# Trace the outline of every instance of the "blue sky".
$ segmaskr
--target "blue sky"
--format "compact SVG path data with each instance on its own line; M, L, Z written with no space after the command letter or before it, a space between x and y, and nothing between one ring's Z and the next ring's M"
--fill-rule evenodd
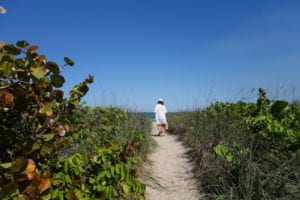
M6 9L7 13L0 15L0 39L8 43L14 43L19 40L25 40L40 47L39 52L45 54L48 59L63 65L63 57L68 56L75 61L75 67L65 68L63 72L67 82L63 88L66 92L90 74L94 76L95 80L84 100L90 105L115 105L142 111L152 111L157 98L164 98L169 111L175 111L205 106L214 101L255 100L257 88L262 87L267 88L270 98L300 99L300 1L295 0L109 0L63 1L59 0L0 0L0 5Z

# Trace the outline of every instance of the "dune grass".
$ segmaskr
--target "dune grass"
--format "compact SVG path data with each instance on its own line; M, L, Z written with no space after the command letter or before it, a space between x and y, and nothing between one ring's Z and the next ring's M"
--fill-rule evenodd
M169 116L170 131L174 134L177 134L187 147L191 149L189 156L194 162L194 172L199 181L199 189L206 194L207 199L300 199L300 175L299 171L300 167L300 144L300 124L299 120L300 114L300 107L299 103L290 103L283 101L278 101L268 99L264 90L260 89L258 98L256 103L246 103L241 101L236 103L229 103L217 102L204 109L187 112L182 112Z

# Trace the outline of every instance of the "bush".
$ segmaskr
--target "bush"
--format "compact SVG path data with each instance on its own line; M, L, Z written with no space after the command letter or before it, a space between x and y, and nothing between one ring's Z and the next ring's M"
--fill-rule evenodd
M299 120L299 105L295 104L290 104L284 101L272 101L266 98L266 94L264 90L260 89L257 103L247 103L243 102L233 103L228 103L216 102L205 109L190 113L188 118L185 114L180 114L169 119L170 124L180 136L183 129L185 130L184 137L181 137L191 149L191 156L195 162L195 174L199 178L202 190L206 192L208 198L221 199L299 199L300 191L300 174L298 173L299 165L299 143L300 139ZM181 121L181 126L177 121Z
M1 45L0 50L0 136L0 199L133 199L144 199L145 185L138 181L138 165L141 161L141 156L145 155L144 149L147 144L146 133L151 123L141 117L131 125L134 114L125 113L120 108L113 108L87 107L80 103L81 99L89 90L88 85L94 81L91 75L73 88L70 92L69 98L64 98L64 92L58 88L63 86L65 80L60 71L66 65L73 66L74 62L70 58L64 57L65 64L60 68L55 62L47 61L45 55L37 54L38 46L29 44L25 41L19 41L15 45L11 44Z

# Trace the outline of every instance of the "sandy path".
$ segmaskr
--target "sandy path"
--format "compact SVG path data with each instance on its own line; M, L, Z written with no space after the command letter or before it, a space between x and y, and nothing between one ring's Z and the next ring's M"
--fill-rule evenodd
M186 150L179 141L176 140L176 136L168 134L162 137L154 136L158 133L154 122L152 126L152 131L151 135L158 145L154 151L149 156L150 163L148 167L151 173L152 181L148 181L147 185L146 200L193 200L200 199L200 196L195 186L195 180L192 179L192 175L191 171L192 167L185 155Z

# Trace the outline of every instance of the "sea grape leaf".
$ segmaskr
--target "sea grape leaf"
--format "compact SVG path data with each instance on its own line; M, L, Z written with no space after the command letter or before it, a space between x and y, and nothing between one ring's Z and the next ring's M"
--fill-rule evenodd
M64 57L64 61L70 66L73 66L74 64L74 63L70 58L66 57Z
M51 83L53 86L58 88L63 86L63 85L65 81L64 77L59 75L54 74L50 76L51 82Z
M45 114L48 116L52 116L53 112L52 107L53 109L54 103L52 102L47 102L43 103L43 104L40 110L40 113L44 113Z
M19 55L21 52L21 50L15 47L11 44L7 44L4 46L4 50L11 54L15 55Z
M59 67L55 62L49 61L48 63L47 61L46 68L48 69L52 72L54 73L52 74L59 74L60 72L60 68Z
M39 47L36 45L32 45L28 47L28 50L31 51L37 51Z
M87 78L84 80L88 83L93 83L94 79L94 77L90 75L89 74L88 78Z
M44 77L45 75L45 69L44 69L40 67L33 67L32 69L31 67L32 74L35 78L40 79Z
M0 90L0 106L11 108L14 104L14 95L6 90Z
M42 136L44 137L42 139L45 141L49 141L53 139L55 135L56 134L51 133L50 134L46 134Z
M7 163L4 163L0 164L1 167L7 169L11 167L12 167L13 163L11 162Z
M25 47L29 46L28 42L26 41L18 41L16 44L16 46L20 47L23 48L21 47Z
M0 65L1 75L5 77L3 78L8 78L12 76L13 75L13 71L12 68L13 64L12 63L7 61L4 61L0 63Z
M64 92L61 90L55 90L51 92L51 96L53 97L58 101L62 101L63 100Z
M0 49L2 49L5 45L6 44L2 41L0 41Z
M2 60L2 62L5 61L12 63L15 62L15 59L13 55L3 55L2 58L1 62Z
M8 184L3 186L0 191L0 199L10 199L10 198L12 195L13 194L17 192L17 184L16 182L12 182Z
M11 170L13 171L11 172L19 172L24 171L24 170L26 167L28 163L28 159L27 159L24 157L18 157L15 161L13 165Z
M23 59L17 59L15 62L15 63L17 66L17 67L22 69L23 72L25 70L23 70L25 66L25 60ZM17 71L22 71L20 69Z
M26 191L32 196L36 195L38 191L38 187L34 184L30 184L30 185L26 187Z
M39 186L40 193L41 193L48 189L49 187L50 189L51 183L51 179L42 179L42 180Z

